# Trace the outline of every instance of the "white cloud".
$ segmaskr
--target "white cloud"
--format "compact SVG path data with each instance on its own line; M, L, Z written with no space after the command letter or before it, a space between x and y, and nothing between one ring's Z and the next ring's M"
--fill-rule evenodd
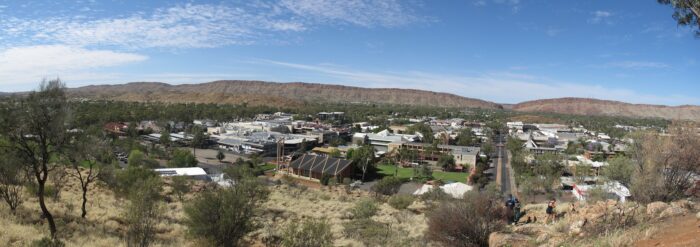
M48 78L66 75L70 75L70 80L104 79L111 76L110 74L93 72L94 69L123 65L146 60L146 56L130 53L123 53L105 50L89 50L81 48L62 45L42 45L38 46L32 46L16 47L0 51L0 84L6 84L35 83L43 78Z
M122 17L109 18L72 16L61 16L33 19L27 19L12 17L0 19L0 35L17 40L22 45L46 44L52 42L76 46L89 46L96 47L113 46L131 49L152 48L200 48L219 47L229 45L242 45L271 40L283 40L279 35L301 32L317 26L339 24L348 24L366 27L382 26L391 27L409 24L418 20L405 5L394 0L304 0L296 1L281 0L272 2L258 2L234 6L206 4L189 4L157 9L148 14L140 13L128 14ZM14 44L4 44L9 47Z
M596 11L591 13L592 17L587 20L589 21L587 22L596 24L599 23L604 22L608 24L611 24L611 20L610 22L609 18L614 15L613 14L612 12L600 10L598 10Z
M605 67L623 68L628 69L660 69L667 68L671 67L668 64L656 62L642 61L620 61L618 62L613 62L605 64L604 68Z
M478 73L469 76L436 74L417 71L399 72L371 72L354 70L336 66L310 65L266 60L262 60L263 63L283 67L316 72L315 79L324 76L337 80L332 83L341 83L347 85L376 88L408 88L444 92L502 103L514 103L531 100L548 98L575 97L593 98L613 100L635 103L646 103L676 105L692 103L693 104L700 104L697 98L680 95L670 95L666 96L645 94L626 89L608 87L600 85L553 81L537 76L504 72Z
M419 19L413 15L410 10L404 7L399 1L393 0L281 0L280 4L297 15L303 17L307 16L322 22L336 22L347 23L367 27L380 26L391 27L404 25L408 23L414 22Z

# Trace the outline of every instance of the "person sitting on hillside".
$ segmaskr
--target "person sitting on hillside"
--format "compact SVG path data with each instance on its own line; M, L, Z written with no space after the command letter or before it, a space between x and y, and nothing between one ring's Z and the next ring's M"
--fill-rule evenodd
M547 216L545 222L545 224L547 224L554 221L555 217L555 213L554 210L556 206L556 199L551 199L553 200L550 200L547 206L546 211Z
M513 223L514 225L518 223L521 216L521 205L518 199L516 198L515 197L514 204L514 209L513 207L514 214L514 218Z

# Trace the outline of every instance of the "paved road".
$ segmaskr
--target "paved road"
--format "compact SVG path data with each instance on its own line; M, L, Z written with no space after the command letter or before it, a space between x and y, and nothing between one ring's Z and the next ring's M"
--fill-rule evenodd
M505 147L505 135L499 135L496 139L496 150L498 159L497 161L498 169L501 173L500 179L499 183L501 187L501 191L505 197L512 193L511 188L511 184L515 181L511 181L511 177L510 170L508 166L508 159L507 150Z

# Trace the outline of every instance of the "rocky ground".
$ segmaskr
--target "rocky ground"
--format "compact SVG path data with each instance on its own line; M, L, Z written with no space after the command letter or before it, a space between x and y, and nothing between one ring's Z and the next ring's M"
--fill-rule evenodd
M629 202L624 204L613 201L602 201L581 206L574 212L569 204L557 208L558 218L554 223L544 224L544 218L545 204L528 205L524 209L526 216L536 217L539 221L526 224L522 222L515 226L510 226L507 230L490 234L489 242L490 246L696 246L700 245L700 218L696 219L696 215L700 209L700 204L687 200L682 200L670 203L656 202L645 205Z

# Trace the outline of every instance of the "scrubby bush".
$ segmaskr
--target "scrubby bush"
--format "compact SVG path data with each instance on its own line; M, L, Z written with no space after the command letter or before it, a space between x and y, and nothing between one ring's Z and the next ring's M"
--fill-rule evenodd
M388 176L383 178L382 179L372 186L372 190L376 193L386 195L392 195L398 192L402 183L402 179L392 176Z
M176 195L181 202L183 197L183 196L191 190L190 180L186 177L180 176L176 176L172 178L172 184L171 184L173 191Z
M351 210L352 213L354 218L358 219L369 218L375 215L378 210L378 206L377 205L373 200L369 199L364 199L360 201L356 203L356 204Z
M205 239L215 246L238 246L241 239L249 232L255 229L253 218L258 207L267 197L269 193L267 189L254 178L250 177L244 177L241 179L237 180L235 186L228 188L223 188L202 192L190 203L185 206L185 213L186 217L185 224L189 227L189 232L192 236Z
M405 209L414 202L414 197L409 195L395 195L391 197L390 197L388 201L389 205L396 209Z
M117 172L116 177L116 187L113 189L119 194L124 195L128 195L130 190L134 189L136 184L157 176L157 174L153 171L145 168L139 167L131 167L131 166L126 169Z
M129 192L129 203L124 212L127 228L126 240L128 246L138 246L143 247L148 246L154 241L156 232L156 227L163 218L164 208L160 193L162 185L159 177L151 177L144 180L138 180Z
M49 237L43 237L42 239L33 241L31 246L36 247L64 247L65 245L63 242L57 239L53 239Z
M428 224L427 238L434 241L439 242L446 246L488 246L488 238L490 233L501 230L505 227L505 220L507 215L507 211L499 198L485 193L473 192L468 192L462 200L448 201L443 202L435 209L427 214Z
M386 240L390 237L391 233L388 225L366 218L364 219L356 219L348 222L344 224L344 231L347 236L354 239L358 240L362 242L367 246L385 246Z
M331 228L327 221L324 219L307 219L302 222L292 221L285 229L282 236L282 246L287 247L321 247L332 246L333 236L330 230Z
M440 201L452 198L441 189L439 188L435 188L421 195L420 196L421 200L426 201Z
M171 160L168 162L168 166L173 167L193 167L197 165L197 161L194 155L188 150L181 149L177 149L173 151L173 152Z

